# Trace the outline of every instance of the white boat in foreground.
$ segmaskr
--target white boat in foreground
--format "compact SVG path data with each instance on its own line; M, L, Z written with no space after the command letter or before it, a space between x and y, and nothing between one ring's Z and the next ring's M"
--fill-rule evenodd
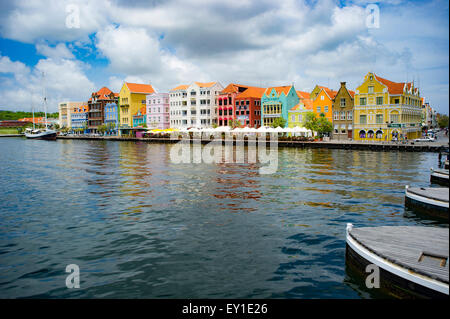
M349 223L346 230L346 265L353 272L367 278L371 273L366 272L368 265L375 265L379 268L378 287L366 287L372 289L378 289L382 292L398 298L449 298L449 267L448 263L449 249L449 229L438 227L404 226L391 226L355 228Z

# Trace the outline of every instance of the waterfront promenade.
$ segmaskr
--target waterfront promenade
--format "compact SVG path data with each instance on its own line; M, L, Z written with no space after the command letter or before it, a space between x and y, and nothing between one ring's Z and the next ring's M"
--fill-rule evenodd
M337 141L333 140L327 141L294 141L278 140L278 147L317 148L344 149L384 151L396 151L419 152L438 152L449 147L448 138L441 137L435 142L416 142L410 141L402 143L403 142L372 142L350 141ZM131 137L109 136L58 136L57 139L98 140L121 141L138 141L150 143L176 143L180 140L176 140L168 138L141 138ZM206 140L201 140L202 145L211 142ZM190 139L193 141L198 141L195 139ZM247 144L245 140L243 144Z

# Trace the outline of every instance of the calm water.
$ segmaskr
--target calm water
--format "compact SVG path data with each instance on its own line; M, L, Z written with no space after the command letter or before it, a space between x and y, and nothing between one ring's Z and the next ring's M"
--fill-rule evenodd
M128 142L82 141L36 141L17 138L0 138L0 298L36 297L54 298L373 298L345 273L345 223L352 222L355 226L402 225L429 225L446 226L419 217L404 209L404 185L429 186L429 167L437 167L437 153L398 153L317 149L279 149L279 170L273 175L259 175L257 164L172 164L169 159L170 145L164 145ZM67 264L79 264L81 275L81 289L67 289L65 284Z

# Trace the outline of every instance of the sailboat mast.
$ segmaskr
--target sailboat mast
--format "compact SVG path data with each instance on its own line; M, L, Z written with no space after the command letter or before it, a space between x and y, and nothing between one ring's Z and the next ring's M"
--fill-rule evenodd
M35 121L34 114L34 110L33 95L31 99L32 106L32 110L33 126L33 130L35 130Z
M47 105L46 100L45 83L44 72L42 72L43 82L43 95L44 99L43 101L44 105L45 121L45 128L47 131L48 126L47 125Z

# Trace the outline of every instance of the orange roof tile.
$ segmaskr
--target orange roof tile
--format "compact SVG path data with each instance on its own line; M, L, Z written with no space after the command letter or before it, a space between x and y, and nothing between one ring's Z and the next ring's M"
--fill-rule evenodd
M170 90L170 91L185 90L190 86L188 85L180 85L176 87Z
M309 99L310 97L310 93L301 91L296 91L299 98L302 99L308 98Z
M210 87L216 84L218 82L209 82L205 83L199 82L193 82L196 84L200 87Z
M380 77L375 74L374 75L376 79L387 87L390 94L402 94L405 84L404 82L400 82L400 83L390 81L386 79ZM412 84L409 81L408 85Z
M261 98L266 90L265 88L255 87L249 87L243 92L239 93L236 97L237 98Z
M234 93L238 93L239 92L239 88L249 88L249 86L242 85L238 84L231 83L221 91L220 94Z
M302 103L304 102L299 102L299 103L290 109L289 111L294 111L299 110L305 108L304 104Z
M313 110L313 100L309 98L305 98L307 99L302 99L302 101L304 104L306 109L309 110Z
M146 84L130 83L126 82L125 84L126 84L131 93L143 93L148 94L153 93L155 92L153 88L150 84Z
M335 95L336 97L337 91L332 90L328 88L324 87L323 89L327 94L330 98L330 99L334 99Z

